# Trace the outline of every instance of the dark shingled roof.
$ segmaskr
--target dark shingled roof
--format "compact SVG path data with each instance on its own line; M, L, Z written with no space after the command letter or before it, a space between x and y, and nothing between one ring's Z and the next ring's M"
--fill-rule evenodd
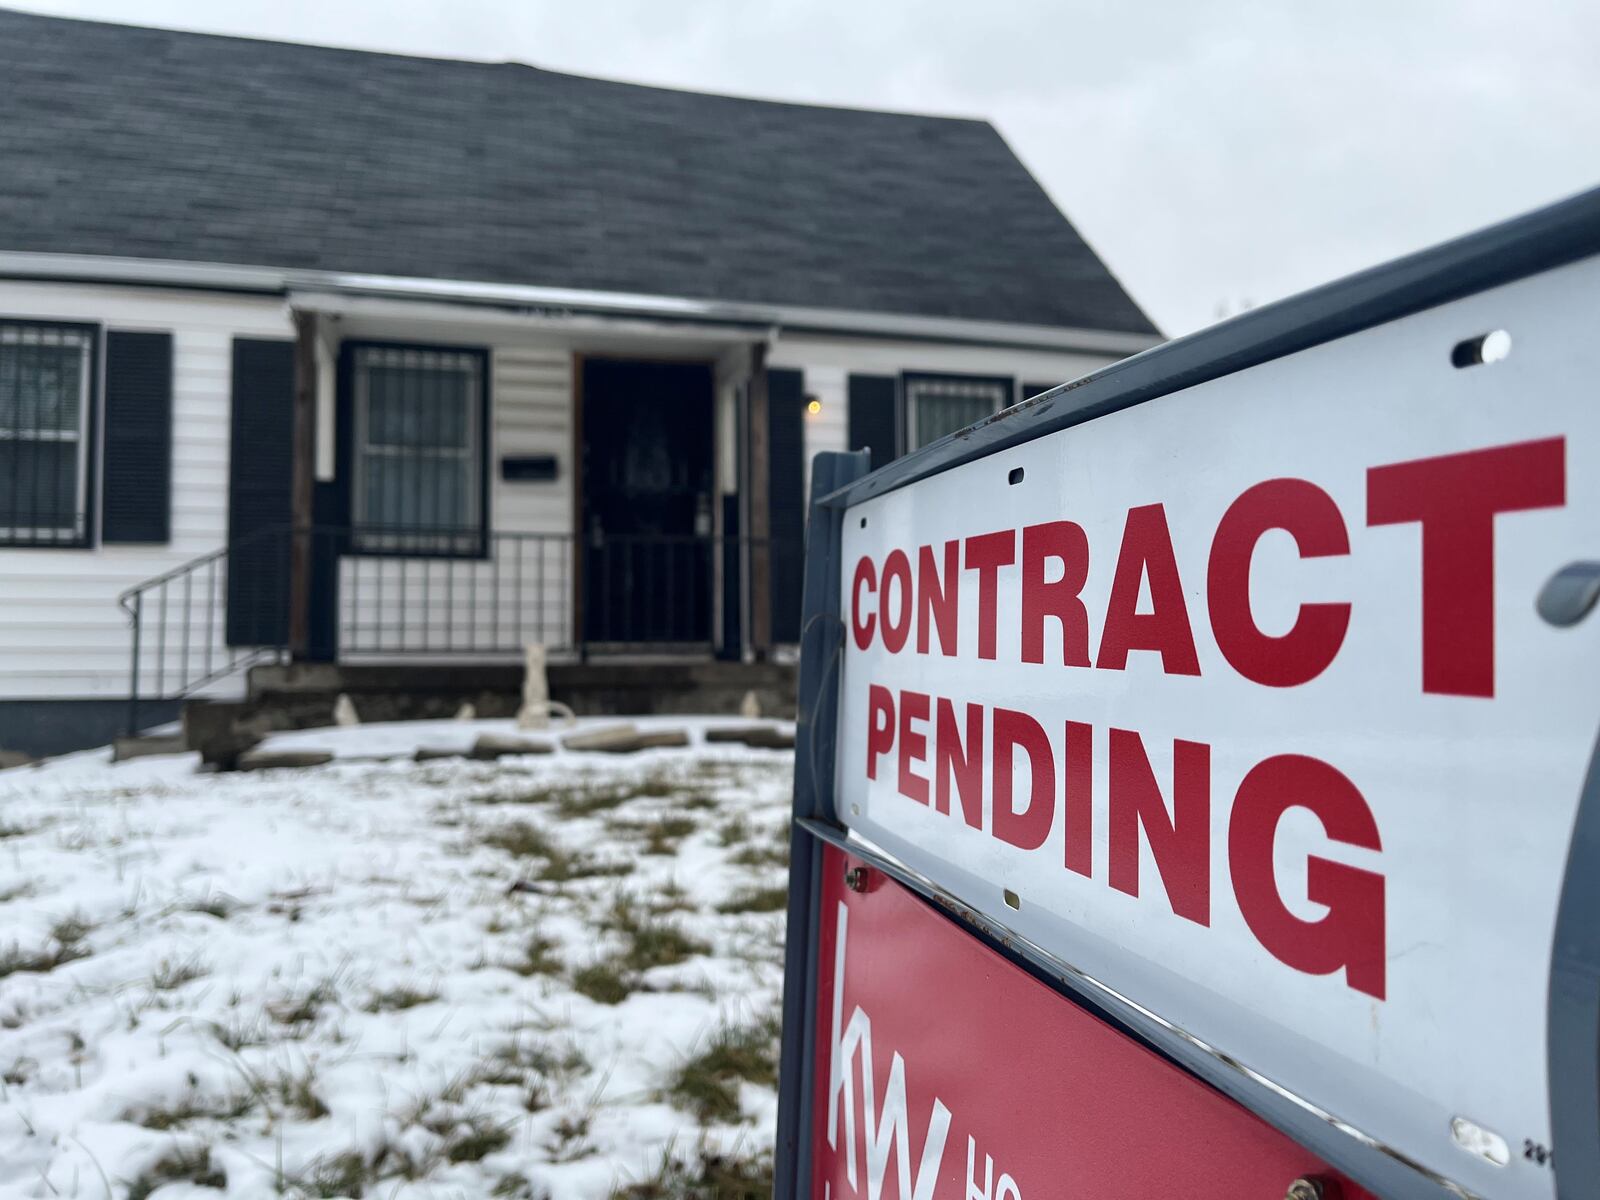
M120 256L648 293L671 296L1146 332L1154 328L987 122L775 103L637 86L512 65L429 59L68 20L0 10L0 250Z

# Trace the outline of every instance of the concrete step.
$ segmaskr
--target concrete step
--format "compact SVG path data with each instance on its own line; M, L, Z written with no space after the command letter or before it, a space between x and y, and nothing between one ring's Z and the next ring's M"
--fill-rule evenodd
M144 757L186 753L189 749L184 733L129 736L115 738L113 742L113 762L119 762Z

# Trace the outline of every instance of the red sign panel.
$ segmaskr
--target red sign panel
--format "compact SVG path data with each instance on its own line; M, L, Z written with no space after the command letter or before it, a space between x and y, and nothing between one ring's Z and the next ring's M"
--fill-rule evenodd
M1315 1179L1329 1200L1364 1200L1371 1196L1247 1110L1042 984L879 871L867 870L865 891L847 888L844 874L857 862L828 846L823 868L813 1131L814 1196L826 1200L1031 1200L1168 1196L1194 1200L1281 1200L1297 1178Z

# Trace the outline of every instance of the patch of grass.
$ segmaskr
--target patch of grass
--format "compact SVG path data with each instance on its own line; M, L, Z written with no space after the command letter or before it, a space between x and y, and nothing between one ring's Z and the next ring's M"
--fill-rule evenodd
M349 1150L330 1157L316 1159L308 1167L292 1180L293 1188L303 1194L325 1200L348 1197L352 1200L361 1200L367 1187L379 1179L376 1172L359 1151Z
M444 1139L443 1156L448 1162L456 1164L481 1161L489 1155L505 1148L511 1141L511 1126L494 1123L484 1116L472 1115L457 1122Z
M302 1120L311 1121L330 1115L330 1110L316 1089L316 1072L313 1066L307 1065L298 1070L281 1070L271 1085L271 1093L280 1111L290 1113Z
M63 946L75 946L82 942L93 929L93 925L81 914L75 913L57 920L50 929L50 937Z
M217 1096L205 1095L196 1086L192 1086L179 1100L164 1104L132 1107L125 1113L121 1119L151 1130L165 1132L180 1129L197 1120L210 1120L221 1121L236 1120L247 1114L255 1105L255 1097L247 1092L230 1093Z
M401 985L394 988L382 990L374 993L363 1007L364 1012L375 1013L402 1011L440 1000L440 993L435 990L422 990L406 985Z
M651 916L628 931L630 944L622 959L630 969L641 972L656 967L676 965L696 955L710 953L709 944L693 937L674 924Z
M688 1162L678 1161L669 1148L653 1178L635 1183L618 1185L611 1194L610 1200L771 1200L773 1193L773 1166L770 1154L716 1153L703 1148Z
M643 852L649 855L663 856L675 853L682 839L694 833L700 827L696 819L685 814L666 814L644 822L619 820L609 821L607 829L617 835L641 839Z
M24 950L16 943L0 951L0 979L19 973L46 974L65 964L88 957L91 952L81 944L93 927L78 914L58 920L52 927L50 933L51 944L37 950Z
M658 913L681 911L692 911L695 906L687 890L675 879L670 879L659 888L654 899L653 910Z
M751 913L770 913L784 910L788 904L788 886L767 887L744 889L717 906L717 911L724 914Z
M246 1021L243 1017L235 1016L224 1022L207 1022L206 1027L218 1043L234 1053L246 1048L271 1044L275 1039L259 1017Z
M496 1182L490 1194L500 1200L537 1200L539 1193L536 1193L532 1184L525 1176L509 1173L501 1176Z
M198 956L179 962L163 960L153 972L150 978L150 987L156 991L171 991L203 977L208 973Z
M312 1024L317 1020L323 1007L333 1003L338 999L336 982L331 978L319 982L304 992L269 1004L266 1010L277 1023L293 1026Z
M543 830L530 822L520 821L506 824L485 835L481 840L486 845L518 857L532 857L548 859L561 852L556 842Z
M15 900L31 897L37 893L37 885L34 881L26 880L7 888L0 889L0 904L8 903Z
M128 1200L145 1200L159 1188L168 1184L186 1182L196 1186L221 1190L227 1188L227 1178L223 1171L212 1164L209 1147L202 1146L195 1148L175 1147L129 1182L127 1193Z
M624 862L605 863L587 859L567 851L545 831L530 822L513 822L490 832L481 838L483 844L521 858L536 858L544 861L538 877L542 880L556 883L591 877L623 875L632 871L632 864Z
M181 906L181 911L211 916L220 920L226 920L242 906L238 902L227 896L220 894L214 894Z
M4 819L0 819L0 840L22 837L38 831L43 826L37 825L25 825L9 821Z
M563 968L562 960L556 952L560 944L554 939L536 933L525 944L522 960L507 964L509 969L525 977L537 975L558 975Z
M23 1086L27 1084L37 1070L39 1065L36 1060L24 1057L14 1059L11 1066L0 1074L0 1081L9 1086Z
M571 986L581 994L600 1004L613 1005L621 1003L634 990L633 981L629 973L625 971L613 960L604 960L575 970L570 977Z
M547 1148L550 1160L559 1163L575 1161L593 1154L595 1149L589 1138L593 1115L592 1107L583 1111L564 1114L553 1127L554 1140Z
M786 841L778 844L754 844L745 846L728 857L729 861L737 865L753 868L780 867L788 868L790 858L789 847Z
M682 1064L674 1074L664 1091L671 1104L694 1115L703 1124L736 1122L740 1117L739 1086L742 1081L770 1087L776 1087L780 1031L777 1016L767 1016L745 1025L725 1025L714 1034L705 1049Z
M747 818L742 814L735 814L721 825L717 834L719 844L725 847L731 847L749 841L752 835L752 828Z

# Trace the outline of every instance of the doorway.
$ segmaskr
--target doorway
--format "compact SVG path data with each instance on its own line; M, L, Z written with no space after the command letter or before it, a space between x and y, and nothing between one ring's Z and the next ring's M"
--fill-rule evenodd
M710 364L587 359L582 364L581 464L580 507L582 602L585 641L619 646L708 646L712 640L713 502L713 374Z

